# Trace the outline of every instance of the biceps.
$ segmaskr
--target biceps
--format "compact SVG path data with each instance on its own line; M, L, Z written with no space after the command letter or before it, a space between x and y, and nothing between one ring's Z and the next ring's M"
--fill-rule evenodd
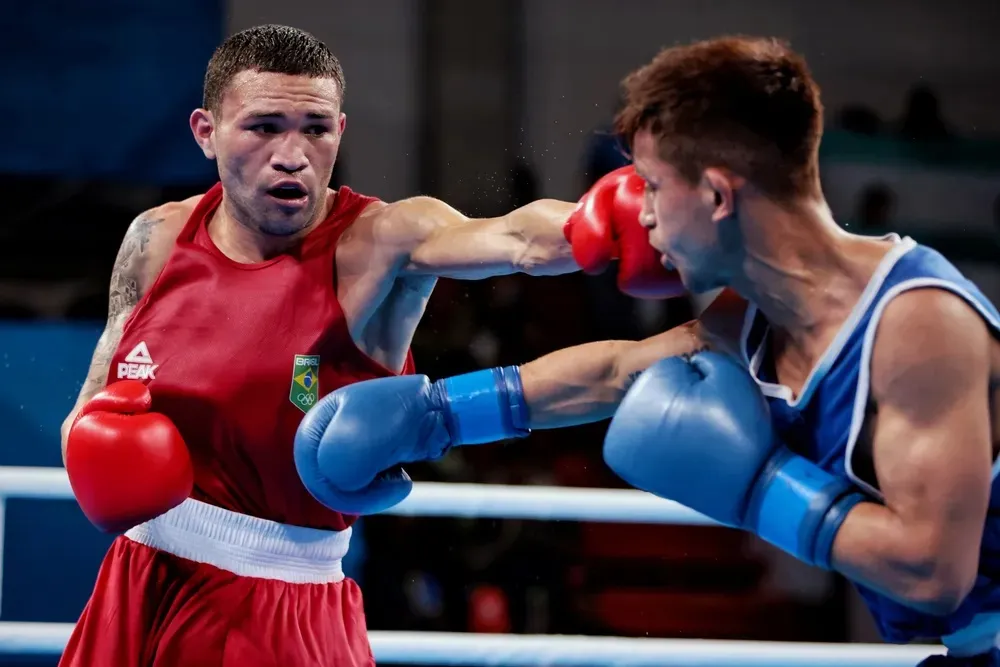
M988 502L992 480L990 424L987 396L962 401L930 423L917 423L908 416L887 408L878 415L873 447L875 471L886 504L907 526L926 533L926 538L933 541L950 541L957 547L977 548Z

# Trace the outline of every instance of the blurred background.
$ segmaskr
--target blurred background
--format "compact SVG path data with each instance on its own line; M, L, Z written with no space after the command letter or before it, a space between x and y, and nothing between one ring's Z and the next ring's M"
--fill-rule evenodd
M828 124L822 150L823 186L837 219L851 231L907 234L944 252L996 302L1000 300L1000 4L993 0L755 0L281 0L142 0L38 0L4 5L0 46L0 114L5 126L0 153L0 465L59 466L59 425L75 398L107 310L107 281L122 234L133 217L147 207L207 190L216 177L189 134L187 116L200 103L203 70L215 46L229 33L260 23L285 23L311 31L329 44L346 68L348 128L334 182L389 200L420 194L439 196L470 215L495 215L542 196L574 200L598 177L625 162L608 127L617 105L618 81L664 46L731 32L780 36L806 55L823 90ZM713 528L378 517L359 522L347 568L365 590L370 629L609 634L639 636L851 641L876 639L866 613L840 578L803 567L742 533ZM698 299L640 303L617 294L611 274L602 277L508 278L472 283L441 281L413 346L419 371L435 378L483 367L524 362L557 348L598 339L642 337L687 320L703 305ZM1 598L3 620L73 622L79 616L110 538L97 534L71 502L9 501ZM604 425L536 434L516 445L457 450L438 464L412 467L415 480L606 487L621 486L599 458Z

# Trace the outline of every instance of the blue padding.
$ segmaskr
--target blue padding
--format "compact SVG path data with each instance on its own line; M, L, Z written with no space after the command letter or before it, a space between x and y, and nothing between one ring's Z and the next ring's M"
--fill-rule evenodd
M834 538L849 509L864 497L855 492L848 481L830 474L809 460L786 450L771 460L763 473L751 503L747 527L752 529L763 539L808 563L827 568Z
M832 569L831 561L833 546L836 535L851 509L859 503L866 500L866 496L859 492L852 492L840 498L827 513L815 539L814 556L813 561L815 565L828 570Z
M524 401L522 385L517 367L505 367L479 371L453 377L443 380L450 427L454 445L482 444L527 436L527 408Z

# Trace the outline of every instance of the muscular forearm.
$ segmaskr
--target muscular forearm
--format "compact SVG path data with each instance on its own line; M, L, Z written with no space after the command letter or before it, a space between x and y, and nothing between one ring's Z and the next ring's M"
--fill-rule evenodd
M936 552L934 536L917 526L908 525L887 506L865 502L855 506L846 518L833 543L832 566L850 579L910 607L926 613L944 615L952 612L961 603L972 584L972 580L966 581L960 572L969 568L947 566L955 560L943 557ZM978 559L978 553L974 551L964 557Z
M572 256L572 250L564 235L564 227L575 205L553 200L538 200L502 216L493 218L468 219L439 200L423 197L399 203L376 221L392 231L381 232L380 236L404 235L403 247L414 244L400 268L404 273L463 279L480 279L519 272L535 275L553 275L571 272L579 269ZM407 236L398 230L410 231Z
M533 275L555 275L577 271L579 268L573 258L571 246L565 237L564 227L576 204L555 200L547 199L533 202L515 210L506 216L510 232L518 241L514 265L522 272Z
M64 420L61 427L61 450L64 464L69 430L81 408L96 394L105 387L112 356L120 339L121 333L121 328L118 322L121 318L116 316L105 330L99 339L94 352L88 374L81 388L74 406Z
M641 341L607 341L590 343L557 351L522 366L520 370L532 429L555 428L597 421L611 417L624 397L635 377L660 359L691 353L706 346L706 337L699 322L693 321Z
M560 350L523 365L520 369L526 403L528 407L531 429L557 428L596 421L611 417L627 390L629 378L619 376L617 360L623 354L623 347L631 343L626 341L603 341Z

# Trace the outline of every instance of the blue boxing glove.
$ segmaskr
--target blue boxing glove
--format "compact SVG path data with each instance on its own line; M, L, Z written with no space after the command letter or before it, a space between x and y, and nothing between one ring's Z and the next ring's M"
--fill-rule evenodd
M295 437L294 458L299 475L307 489L320 502L333 510L354 514L368 514L383 511L405 499L413 485L400 466L405 463L437 459L454 446L480 444L528 436L527 413L519 371L516 366L479 371L434 382L422 375L387 377L352 384L336 390L317 403L302 420Z
M722 354L708 352L686 357L674 357L659 361L638 377L613 417L604 444L604 460L618 475L633 486L677 502L726 525L743 528L808 563L829 569L833 541L850 508L865 498L845 479L836 477L776 441L766 400L747 370Z

